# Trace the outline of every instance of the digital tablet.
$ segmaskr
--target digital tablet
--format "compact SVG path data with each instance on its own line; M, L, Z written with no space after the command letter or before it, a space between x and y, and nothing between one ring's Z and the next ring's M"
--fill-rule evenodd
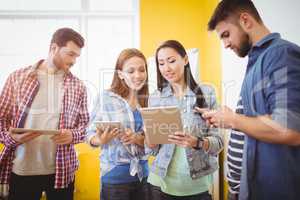
M30 132L34 132L43 134L48 135L52 135L60 133L60 131L59 130L51 129L38 129L22 128L10 128L10 132L15 133L21 134L23 133Z
M121 122L117 121L96 121L94 122L96 126L96 127L102 131L104 131L108 126L108 130L110 131L114 129L115 128L119 129L119 131L121 130L122 126L121 127Z
M145 137L148 143L153 144L166 144L170 143L168 140L168 136L169 134L173 134L177 131L181 131L183 130L182 126L180 110L179 111L178 107L171 106L169 107L155 107L141 108L140 111L143 119L145 130Z

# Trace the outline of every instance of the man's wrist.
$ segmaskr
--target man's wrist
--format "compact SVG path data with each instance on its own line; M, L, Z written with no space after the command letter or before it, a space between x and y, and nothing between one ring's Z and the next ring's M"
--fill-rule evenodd
M233 116L231 125L231 129L238 129L239 124L239 120L241 116L240 114L236 113L234 113Z

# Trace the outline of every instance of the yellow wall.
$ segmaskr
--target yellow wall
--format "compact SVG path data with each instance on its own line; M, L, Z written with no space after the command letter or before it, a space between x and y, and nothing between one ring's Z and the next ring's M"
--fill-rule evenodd
M163 41L169 39L175 39L181 42L187 48L198 48L200 51L200 77L203 82L208 82L212 84L216 87L218 94L221 94L221 55L220 44L215 34L207 32L207 23L212 11L218 3L218 0L140 0L140 25L141 49L147 57L153 55L157 46ZM79 153L80 167L76 175L76 191L75 195L76 199L98 199L99 191L99 150L92 150L84 144L81 144L76 147Z
M147 57L153 55L155 51L155 49L162 41L170 39L175 39L179 41L187 48L198 48L200 51L200 77L202 81L212 83L216 87L218 94L220 94L221 84L221 54L220 43L215 34L207 31L207 23L212 12L219 0L141 0L140 3L141 49Z
M96 149L91 148L88 144L82 143L84 144L77 144L75 148L79 158L80 166L77 172L76 171L75 182L75 190L74 199L77 200L97 200L99 199L100 189L100 163L99 158L100 152L100 148L94 148Z
M141 49L147 57L154 55L156 47L165 40L171 39L175 39L179 41L184 45L186 49L193 48L199 48L200 74L200 79L203 82L207 82L215 86L219 101L221 97L221 49L220 42L216 34L207 31L207 24L210 17L219 0L140 0L140 15ZM220 163L223 163L223 155L221 155ZM223 168L220 169L222 178L222 174Z

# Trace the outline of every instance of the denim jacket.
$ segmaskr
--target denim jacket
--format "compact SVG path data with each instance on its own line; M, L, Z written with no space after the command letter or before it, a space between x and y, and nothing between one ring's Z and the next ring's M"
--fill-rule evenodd
M123 128L130 128L133 132L135 127L134 117L131 109L128 103L120 96L110 91L105 90L98 98L91 115L91 122L88 129L87 140L89 144L91 139L96 133L95 121L120 121ZM100 165L101 176L104 176L106 174L118 165L125 164L130 164L130 173L133 177L136 173L141 181L143 177L143 172L142 168L139 163L140 160L146 160L144 148L138 146L133 144L127 145L122 144L119 139L115 138L108 143L101 146Z
M196 179L212 173L218 169L218 162L217 155L223 148L223 137L219 134L219 130L215 128L211 129L208 128L204 120L202 120L199 114L193 112L193 107L196 100L196 95L188 88L186 93L182 99L178 100L174 95L169 84L162 92L156 91L149 98L149 107L168 106L178 106L181 112L181 116L184 132L197 136L201 136L207 138L209 141L209 148L206 152L202 149L198 150L191 148L186 148L186 155L190 170L191 179ZM175 144L163 144L153 149L146 147L146 153L154 155L155 159L150 169L151 172L156 174L163 178L166 176L168 167L173 156L175 148ZM200 86L205 97L206 103L210 109L216 108L216 97L213 88L207 85L200 85Z

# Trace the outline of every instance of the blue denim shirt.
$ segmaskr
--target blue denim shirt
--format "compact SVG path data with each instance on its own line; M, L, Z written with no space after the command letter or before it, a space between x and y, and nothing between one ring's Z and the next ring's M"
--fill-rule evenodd
M123 128L130 128L133 132L135 129L135 123L133 113L128 103L120 96L110 91L106 90L98 96L96 104L92 112L91 117L91 122L87 131L87 140L89 144L91 139L96 133L95 121L120 121ZM116 138L101 147L100 163L101 176L103 176L114 168L115 166L125 164L130 164L130 172L131 176L137 175L141 181L143 177L143 170L140 164L139 160L147 160L145 153L144 148L138 146L133 144L127 145L122 144L119 139Z
M299 104L300 100L300 47L282 39L278 33L270 34L254 45L249 54L249 59L246 73L241 92L245 115L250 116L270 115L272 119L283 126L300 132L300 108ZM242 177L239 200L244 200L248 199L263 200L268 199L277 200L292 200L299 199L300 193L299 187L300 183L300 148L286 145L273 144L260 141L247 136L245 151L244 150Z
M218 169L218 161L217 156L223 147L223 137L219 134L218 129L209 129L206 124L201 118L199 114L193 112L193 107L196 101L196 95L188 87L187 91L182 100L178 100L174 95L170 86L166 86L161 92L157 91L152 94L149 98L149 107L170 106L176 106L180 108L183 127L185 132L197 136L205 136L209 141L210 145L207 152L202 149L198 150L191 148L186 148L186 154L190 170L191 179L196 179L212 173ZM173 156L175 148L175 144L164 144L152 149L146 147L146 154L150 153L155 156L156 156L150 169L150 171L158 175L163 178L166 176L168 167ZM201 88L205 96L206 102L210 109L216 108L216 97L213 88L206 85L201 85Z

